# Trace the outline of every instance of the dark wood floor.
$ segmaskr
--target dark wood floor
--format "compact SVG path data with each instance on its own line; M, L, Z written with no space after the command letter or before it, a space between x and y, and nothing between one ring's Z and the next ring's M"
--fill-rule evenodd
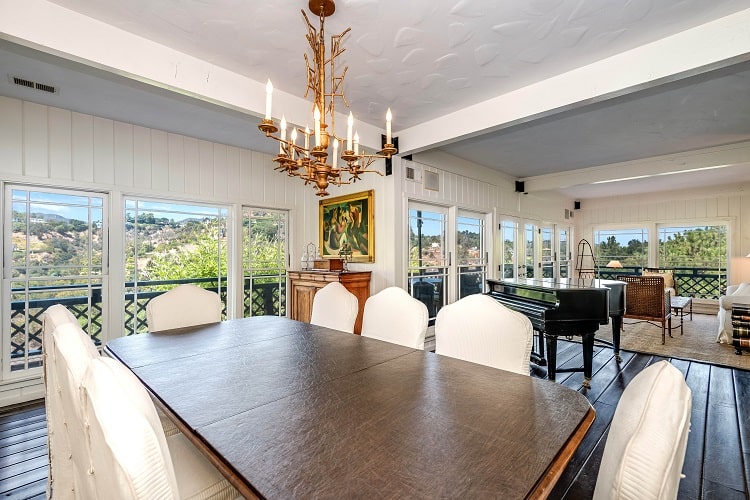
M683 372L693 395L692 424L683 471L686 477L680 483L679 499L745 499L749 497L750 459L750 372L671 358L672 363ZM597 418L550 497L569 500L591 498L607 433L616 405L627 383L647 365L666 358L627 352L623 353L621 362L617 363L610 348L596 347L594 359L594 376L591 390L581 390L582 373L558 373L557 382L581 391L591 402L597 412ZM48 471L45 420L43 402L0 413L0 497L17 499L44 498ZM563 341L558 345L558 367L572 367L581 366L581 347L579 343ZM546 377L544 369L537 369L534 376Z

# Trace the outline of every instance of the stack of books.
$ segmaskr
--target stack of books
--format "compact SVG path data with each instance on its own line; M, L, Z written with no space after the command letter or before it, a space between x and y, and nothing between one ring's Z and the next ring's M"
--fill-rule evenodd
M736 350L736 354L742 354L742 349L745 348L750 349L750 305L737 304L732 306L733 344Z

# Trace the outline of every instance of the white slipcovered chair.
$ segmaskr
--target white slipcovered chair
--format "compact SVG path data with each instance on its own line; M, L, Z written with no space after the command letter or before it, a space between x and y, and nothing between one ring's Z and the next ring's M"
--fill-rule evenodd
M618 403L611 425L605 446L593 496L595 500L615 499L619 500L676 499L690 430L691 392L680 371L666 361L660 361L640 372L627 386Z
M412 297L404 290L398 287L389 287L370 297L366 301L364 309L361 335L417 349L423 349L428 321L428 310L424 303Z
M98 358L90 363L82 384L82 397L91 450L91 468L96 497L118 500L161 498L220 499L239 498L238 493L196 449L183 434L166 437L162 431L160 422L153 403L141 383L128 369L114 359Z
M346 289L340 282L331 282L315 293L313 301L310 323L316 325L346 332L353 333L359 307L357 297Z
M717 338L717 342L732 344L733 330L731 318L732 312L732 305L737 304L750 305L750 283L739 283L741 284L727 286L726 294L719 299L719 308L718 315L719 325Z
M530 375L529 364L533 341L533 329L528 317L506 307L487 295L476 294L468 296L442 308L437 314L435 328L436 353L521 374Z
M51 496L54 490L55 498L65 499L73 497L73 478L72 463L70 459L70 443L66 432L60 391L55 372L56 370L52 346L52 332L59 326L66 323L78 324L77 319L63 305L57 304L48 308L42 317L43 331L42 345L45 392L45 409L48 430L47 434L48 454L50 462L47 489L47 497Z
M220 322L222 307L221 300L218 294L192 284L182 284L150 300L146 307L147 322L149 331L153 332Z
M57 478L53 484L53 498L59 496L70 498L94 498L93 478L88 474L89 454L83 423L83 410L81 404L79 389L87 368L91 361L99 357L99 353L90 338L83 332L78 324L64 323L59 326L51 333L49 349L50 355L54 357L55 378L58 385L59 400L53 399L49 404L60 404L64 423L65 437L70 447L67 458L72 477L62 485Z

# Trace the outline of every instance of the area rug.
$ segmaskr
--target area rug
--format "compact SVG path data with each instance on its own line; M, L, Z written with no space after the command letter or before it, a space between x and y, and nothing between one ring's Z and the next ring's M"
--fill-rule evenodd
M684 334L680 336L680 329L674 326L679 323L679 318L673 318L672 337L667 336L665 344L661 345L661 326L627 319L626 318L621 336L621 349L643 353L703 362L740 369L750 370L750 352L745 351L742 355L736 355L734 347L730 344L720 344L716 342L718 327L718 318L714 315L694 314L691 322L689 315L684 318ZM602 326L596 334L596 338L611 341L611 322L610 325Z

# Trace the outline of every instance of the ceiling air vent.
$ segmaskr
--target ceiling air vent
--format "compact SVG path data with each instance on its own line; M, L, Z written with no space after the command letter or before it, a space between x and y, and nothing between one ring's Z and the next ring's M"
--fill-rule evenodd
M58 92L57 88L52 85L47 84L33 81L23 78L16 76L12 76L11 79L14 84L37 90L54 94Z

